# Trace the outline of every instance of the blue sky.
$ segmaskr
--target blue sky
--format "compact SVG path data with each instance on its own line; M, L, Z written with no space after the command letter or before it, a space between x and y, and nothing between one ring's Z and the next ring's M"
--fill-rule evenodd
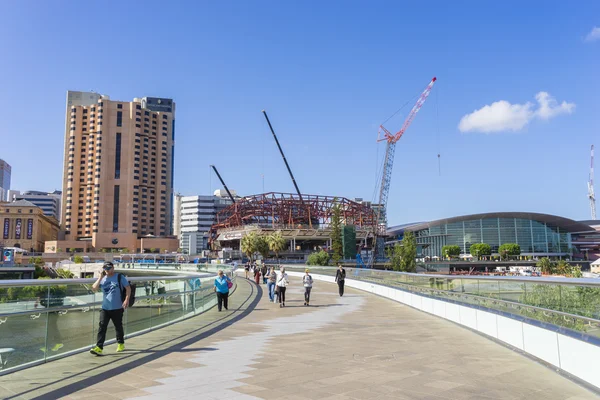
M209 164L216 164L228 185L242 195L260 193L264 190L290 192L294 189L260 110L266 108L303 193L372 198L385 145L376 143L378 125L422 90L433 76L439 77L432 94L397 147L388 211L391 224L488 211L529 211L551 213L577 219L590 219L586 190L590 144L600 145L598 81L600 38L600 1L580 1L576 7L564 1L458 1L451 7L445 2L274 1L172 2L157 1L59 2L20 1L4 3L0 19L0 156L13 166L12 186L16 189L52 190L61 186L62 176L65 95L67 90L93 90L123 101L145 96L173 97L177 103L175 188L183 194L204 194L218 188L217 179L210 173ZM398 131L411 105L385 125L392 131ZM558 102L541 109L535 95L546 92ZM482 109L462 126L461 118ZM437 152L441 152L441 176L438 172Z

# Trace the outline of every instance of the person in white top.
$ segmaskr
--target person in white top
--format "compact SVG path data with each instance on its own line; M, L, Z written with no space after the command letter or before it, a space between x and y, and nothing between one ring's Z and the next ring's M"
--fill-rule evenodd
M304 277L303 275L303 283L305 290L304 296L305 298L304 306L309 306L310 299L310 295L312 288L313 283L313 279L311 275L309 273L309 268L305 270L306 273Z
M284 267L280 267L280 272L277 276L276 286L277 286L278 297L280 305L280 308L285 306L285 296L286 288L289 283L288 276L286 272Z

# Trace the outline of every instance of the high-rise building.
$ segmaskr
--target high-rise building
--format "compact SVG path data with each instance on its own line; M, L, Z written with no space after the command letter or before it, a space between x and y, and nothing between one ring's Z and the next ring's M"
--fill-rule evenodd
M61 200L62 192L57 190L51 193L38 191L27 191L21 194L19 191L10 190L8 202L11 202L21 200L25 200L41 208L44 214L49 217L53 217L60 222L61 214Z
M7 201L7 193L10 189L11 181L11 166L4 160L0 159L0 201Z
M216 214L233 203L228 197L220 197L223 191L217 190L214 195L210 196L203 195L193 196L181 196L180 216L181 220L180 224L181 234L180 238L181 248L189 254L197 254L202 250L207 249L208 233L212 225L215 221ZM235 191L232 191L232 195L236 197Z
M80 240L90 241L96 250L115 248L134 250L141 249L140 240L143 236L145 248L153 237L166 237L171 235L172 223L173 164L175 125L175 102L171 99L147 97L130 101L115 101L106 96L94 93L68 91L67 96L62 220L67 241ZM173 246L156 244L151 247L167 250ZM174 244L177 249L177 241L173 239Z

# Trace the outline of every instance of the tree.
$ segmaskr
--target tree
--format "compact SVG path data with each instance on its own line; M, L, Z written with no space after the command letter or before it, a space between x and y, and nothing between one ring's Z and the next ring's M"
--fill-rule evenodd
M416 240L413 232L407 231L404 235L401 246L400 253L400 261L399 270L403 272L416 272L416 261L417 251Z
M455 258L459 256L461 251L461 250L460 246L456 245L446 245L441 248L443 258Z
M84 263L84 260L82 256L75 256L74 259L74 263L76 264L80 264Z
M559 260L557 264L556 263L556 268L555 270L557 274L566 276L571 274L571 266L567 261L563 260Z
M542 274L547 275L551 275L554 273L555 267L554 263L547 257L545 257L541 259L536 263L536 267L540 268Z
M329 263L330 255L326 252L322 250L319 252L317 252L310 254L307 260L307 264L309 265L318 266L327 266Z
M470 254L475 257L478 261L483 256L487 256L491 255L491 247L489 244L483 243L476 243L471 245L470 250Z
M73 253L75 253L75 248L70 248L69 247L68 252Z
M504 243L506 244L502 244L499 248L499 252L502 258L505 259L509 258L509 256L517 256L521 254L521 250L519 245L514 243Z
M287 241L282 235L280 231L278 231L273 233L267 237L267 241L269 246L269 249L274 252L279 262L279 253L285 249L287 245Z
M256 239L257 235L255 232L251 232L244 236L243 236L240 242L241 251L249 258L252 263L253 260L253 254L257 251L256 246Z
M256 252L260 253L263 258L263 259L267 259L269 255L270 247L269 249L269 244L267 240L267 237L262 235L257 235L255 238L255 246Z
M157 249L155 248L151 248L150 251L152 253L156 253Z
M395 243L393 247L394 248L389 248L388 257L389 257L391 266L394 271L400 271L401 269L402 251L402 247L399 243Z
M336 198L335 204L332 208L333 211L331 219L331 230L332 252L333 250L332 258L335 263L339 262L343 257L343 244L342 240L341 219L341 208Z

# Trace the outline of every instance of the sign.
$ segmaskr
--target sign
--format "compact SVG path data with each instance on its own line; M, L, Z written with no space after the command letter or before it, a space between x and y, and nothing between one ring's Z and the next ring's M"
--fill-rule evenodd
M10 220L9 218L5 218L4 220L3 239L7 239L9 238L10 224Z
M33 227L33 219L28 219L27 226L27 239L32 239Z
M3 250L2 258L3 262L7 264L11 264L13 260L13 250L12 250L7 249Z
M19 217L17 220L16 218L15 234L15 238L17 239L21 239L21 229L22 221Z

